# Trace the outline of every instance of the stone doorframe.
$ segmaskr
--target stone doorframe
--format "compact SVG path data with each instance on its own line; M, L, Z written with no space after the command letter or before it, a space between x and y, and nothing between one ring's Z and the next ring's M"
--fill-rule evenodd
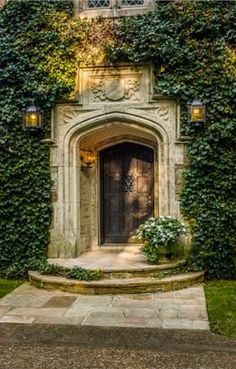
M79 113L79 107L73 109L77 112L75 117L65 122L63 115L65 116L65 107L58 106L55 115L56 124L54 128L55 144L51 149L51 166L52 176L55 182L54 186L55 200L53 204L54 210L54 219L51 231L51 242L49 246L49 257L76 257L87 248L96 248L100 245L99 198L99 182L90 184L92 189L95 184L94 201L96 211L90 209L91 222L91 238L85 240L81 230L81 218L85 218L87 214L81 214L84 196L80 197L83 179L80 164L80 151L81 142L91 135L103 129L107 132L121 125L123 129L128 129L130 133L125 137L118 136L111 139L105 139L95 148L98 154L96 164L93 170L94 177L99 178L99 151L110 145L125 141L132 141L152 146L154 150L156 159L154 166L155 176L155 216L162 215L179 215L178 202L175 195L175 182L176 152L178 160L177 165L183 164L183 147L176 145L176 134L175 129L168 129L168 125L160 121L153 115L139 109L128 108L123 112L112 110L108 112L96 111ZM175 120L170 124L175 128ZM88 188L85 183L84 188Z

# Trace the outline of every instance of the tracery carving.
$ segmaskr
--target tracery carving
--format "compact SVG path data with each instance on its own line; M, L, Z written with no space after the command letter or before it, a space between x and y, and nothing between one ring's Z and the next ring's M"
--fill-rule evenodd
M156 110L156 115L157 115L159 120L164 121L168 122L167 121L169 120L170 110L168 105L163 105L159 106Z
M67 106L62 108L63 122L66 124L73 119L79 114L79 109L74 107L75 106Z

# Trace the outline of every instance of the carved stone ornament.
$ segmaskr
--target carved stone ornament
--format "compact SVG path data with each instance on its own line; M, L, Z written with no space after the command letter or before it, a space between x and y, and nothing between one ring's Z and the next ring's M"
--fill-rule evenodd
M140 87L141 83L140 79L136 78L123 78L125 79L117 78L111 79L101 79L97 80L95 79L90 81L90 87L93 94L93 102L112 101L118 101L127 100L136 101L140 101L140 98L138 94Z
M156 114L158 118L160 121L164 121L167 122L169 120L170 116L170 107L167 105L160 105L156 110Z
M175 167L175 189L176 197L178 198L180 195L182 189L183 183L183 179L184 165L182 164L176 164Z
M66 125L68 123L73 119L79 114L79 109L73 106L67 106L62 108L61 113L63 117L63 121Z

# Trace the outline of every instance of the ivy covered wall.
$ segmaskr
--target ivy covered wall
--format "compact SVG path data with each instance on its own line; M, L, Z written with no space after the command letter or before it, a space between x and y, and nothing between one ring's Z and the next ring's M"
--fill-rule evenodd
M230 277L235 276L236 220L236 116L235 112L236 80L236 52L235 48L236 34L235 24L236 14L235 2L227 1L223 2L213 1L182 1L157 2L156 10L141 17L132 18L121 20L116 31L116 43L108 48L113 61L124 60L134 63L152 63L155 71L155 88L157 94L171 96L180 100L182 108L182 133L192 136L187 155L188 164L185 173L185 178L181 201L183 214L192 226L193 238L193 254L190 261L193 267L206 269L208 277ZM207 107L206 124L203 130L198 130L189 126L187 122L187 101L191 101L196 97L204 101Z
M22 130L22 109L30 105L34 97L35 103L41 106L45 113L45 132L48 128L51 108L54 106L56 99L66 97L74 85L74 76L76 67L75 58L75 46L74 39L71 34L70 25L73 14L73 8L71 3L67 1L41 1L11 1L1 10L0 17L0 158L0 267L2 271L9 267L16 269L20 269L32 259L39 258L46 254L49 237L49 229L52 215L50 193L51 184L49 166L49 147L39 142L45 135L28 133Z
M51 212L49 160L49 148L40 142L49 129L50 110L58 99L67 99L74 88L76 69L80 63L129 62L136 64L151 63L154 67L156 93L178 99L182 107L182 133L193 137L188 150L188 162L181 201L184 216L190 221L193 233L193 253L191 262L194 267L206 269L208 277L232 277L235 272L234 260L236 235L235 229L236 209L236 138L235 93L236 86L235 47L235 2L206 1L201 3L193 1L158 1L154 11L143 16L114 20L80 20L73 15L73 4L69 1L33 1L9 1L0 14L0 227L0 269L5 269L13 264L17 267L27 264L30 259L42 257L47 249ZM45 112L46 122L44 133L40 136L21 131L21 109L31 103L32 96ZM207 107L207 119L205 129L199 131L189 126L186 119L186 102L196 97L205 100Z

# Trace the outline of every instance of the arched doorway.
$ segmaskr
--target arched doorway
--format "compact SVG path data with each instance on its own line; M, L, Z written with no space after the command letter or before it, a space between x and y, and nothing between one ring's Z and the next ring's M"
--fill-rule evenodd
M175 136L168 134L167 126L158 121L153 115L140 111L132 110L132 114L116 111L100 115L96 112L83 114L63 125L58 125L59 131L55 130L57 137L57 146L53 146L51 150L51 160L52 176L55 170L57 189L57 201L53 203L54 211L54 220L51 232L51 242L49 248L49 257L75 257L87 250L98 250L103 244L101 232L103 220L101 214L101 193L100 187L101 152L122 143L135 143L146 148L150 148L153 152L153 194L153 213L155 217L168 214L173 215L178 214L178 204L174 195L175 167L183 158L183 145L175 144ZM80 159L80 150L92 150L95 155L95 161L92 168L83 170ZM127 241L123 242L124 247Z
M123 142L105 149L100 152L100 172L101 220L101 244L119 244L134 243L133 237L139 225L154 214L154 153L152 148L133 142Z

